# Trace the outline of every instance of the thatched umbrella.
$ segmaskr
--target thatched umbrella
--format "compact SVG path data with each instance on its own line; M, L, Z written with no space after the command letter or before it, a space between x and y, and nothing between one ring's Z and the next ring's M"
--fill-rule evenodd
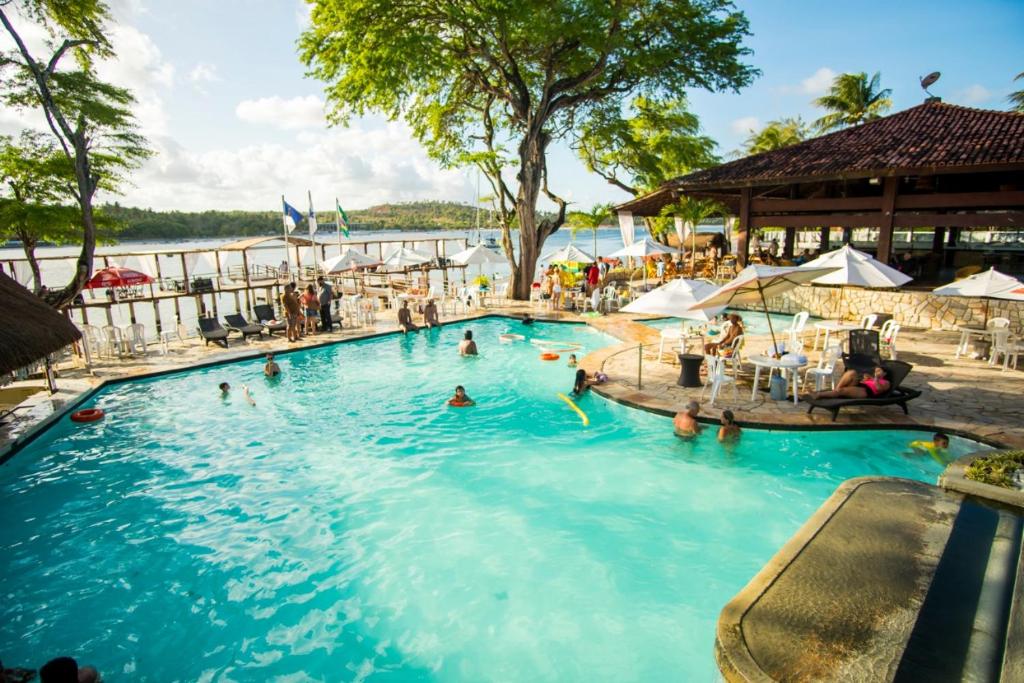
M81 332L64 315L47 305L39 298L5 274L0 272L0 322L0 373L8 373L31 364L81 339Z

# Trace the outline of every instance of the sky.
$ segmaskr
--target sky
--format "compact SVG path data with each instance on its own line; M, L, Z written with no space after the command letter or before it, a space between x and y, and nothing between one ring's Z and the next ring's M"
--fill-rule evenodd
M140 127L158 153L132 176L132 183L117 200L125 205L164 210L277 210L282 194L303 211L310 191L317 211L331 210L336 196L348 211L382 203L431 199L475 203L477 171L441 168L429 158L404 123L371 116L353 120L348 128L326 126L322 83L306 77L296 51L296 39L309 22L308 6L299 0L174 0L112 0L114 22L111 32L118 59L101 65L101 76L135 91ZM943 76L930 90L946 102L982 108L1007 109L1006 94L1024 86L1012 80L1024 67L1024 3L1020 0L963 0L826 2L806 0L752 0L736 2L752 24L747 61L762 72L752 85L737 93L690 92L691 107L725 158L739 148L751 131L776 118L799 115L811 122L822 114L810 102L822 94L836 73L881 71L882 86L892 88L894 112L920 103L924 97L917 78L936 70ZM629 196L586 171L565 143L556 144L549 151L551 189L582 209L599 202L624 201ZM0 108L0 134L13 134L25 126L41 127L39 116ZM20 23L31 45L39 47L41 35Z

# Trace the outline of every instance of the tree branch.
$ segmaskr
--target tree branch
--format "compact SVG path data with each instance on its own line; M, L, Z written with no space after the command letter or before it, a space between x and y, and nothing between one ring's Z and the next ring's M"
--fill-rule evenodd
M76 40L66 39L51 58L45 70L47 76L52 75L60 59L68 49L85 45L95 45L96 41L84 40Z

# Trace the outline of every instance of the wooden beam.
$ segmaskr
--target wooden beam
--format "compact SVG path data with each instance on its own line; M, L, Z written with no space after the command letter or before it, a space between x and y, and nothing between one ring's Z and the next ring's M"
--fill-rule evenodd
M982 208L1024 208L1024 191L1006 191L1002 192L938 193L919 195L903 195L898 198L896 204L896 210L923 209L959 209Z
M897 213L895 219L895 227L993 227L1024 228L1024 210L1014 212L997 213L931 214Z
M876 211L881 209L882 201L881 197L853 197L849 198L780 199L764 198L753 199L751 207L752 215L758 215L768 213L814 212L818 213L836 211Z
M894 177L884 179L883 192L876 259L885 264L890 262L892 254L892 241L899 179Z
M751 188L743 188L741 191L739 212L737 226L738 242L737 246L738 250L737 258L741 267L746 267L748 259L749 241L749 232L752 228L751 219Z
M839 227L878 227L880 220L880 213L875 212L859 214L825 214L803 215L773 216L755 216L750 219L751 228L778 227L788 227L805 228L826 226Z

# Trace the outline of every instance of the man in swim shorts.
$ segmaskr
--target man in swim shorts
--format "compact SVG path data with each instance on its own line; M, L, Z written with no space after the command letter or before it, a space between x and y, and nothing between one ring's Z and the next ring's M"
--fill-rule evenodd
M423 309L423 311L425 326L429 328L439 327L441 324L438 317L438 310L434 300L430 299Z
M282 307L285 313L287 324L287 336L289 342L295 342L299 340L301 332L300 327L301 306L298 295L296 293L296 285L293 281L286 286L280 298Z
M465 330L464 339L460 342L458 351L460 355L466 356L469 355L478 355L477 345L473 339L473 334L471 330Z
M418 331L419 328L412 320L411 312L408 307L408 300L403 300L402 305L398 312L398 325L401 330L405 334L411 331Z
M264 375L269 378L273 378L279 376L281 372L280 368L274 359L274 353L266 353L266 362L264 368Z

